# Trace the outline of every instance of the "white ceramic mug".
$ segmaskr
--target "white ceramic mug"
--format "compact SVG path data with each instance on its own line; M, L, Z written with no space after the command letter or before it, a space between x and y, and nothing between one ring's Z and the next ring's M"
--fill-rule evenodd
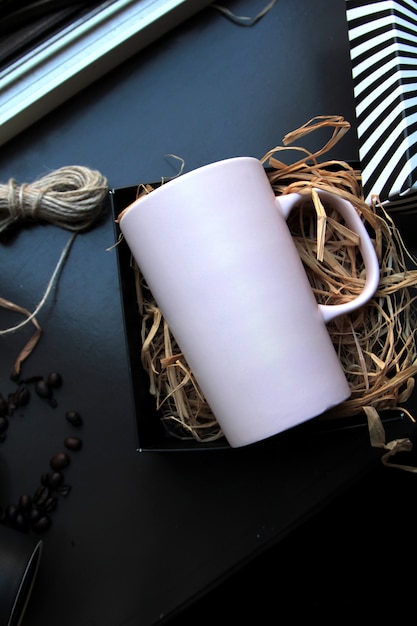
M286 222L289 212L301 201L298 194L275 196L264 168L259 160L251 157L237 157L210 164L171 180L127 207L119 217L120 229L158 305L201 388L210 407L231 447L240 447L267 438L321 414L350 397L350 389L326 326L326 322L361 306L374 294L379 282L379 265L372 242L355 208L348 202L333 194L318 190L321 200L339 211L350 228L360 236L360 249L365 264L366 278L364 290L357 298L346 304L330 306L317 303Z

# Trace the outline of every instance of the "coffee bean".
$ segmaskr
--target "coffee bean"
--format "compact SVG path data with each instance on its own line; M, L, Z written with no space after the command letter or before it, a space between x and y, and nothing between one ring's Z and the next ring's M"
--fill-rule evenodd
M43 509L46 513L52 512L56 508L57 504L58 501L56 497L52 496L48 498L44 504Z
M60 470L64 468L70 463L70 459L69 455L63 452L59 452L54 455L50 461L50 465L52 469L56 470Z
M66 452L60 451L52 456L49 463L51 470L41 475L39 487L34 492L33 497L27 494L21 495L17 505L13 504L4 507L0 506L0 524L6 524L15 529L27 532L31 529L35 532L45 532L52 524L50 514L57 508L59 497L69 495L72 486L64 483L64 476L61 470L68 466L72 459ZM10 418L18 408L28 404L30 397L29 385L33 384L37 395L47 400L50 406L54 407L58 406L52 391L62 385L62 378L59 373L53 371L48 374L47 378L40 376L32 376L23 380L17 374L13 379L16 383L15 390L7 395L7 399L0 394L0 443L6 439L6 433L10 425ZM74 451L81 449L83 444L80 438L72 436L66 436L63 442L66 449ZM81 415L75 410L68 410L65 414L66 420L75 427L81 426L83 422Z
M57 488L57 492L61 495L65 497L70 493L71 489L71 485L65 484L63 484Z
M62 378L60 374L56 372L52 372L48 374L47 381L50 387L55 388L59 388L62 384Z
M23 385L19 385L14 392L11 392L8 396L8 408L10 414L19 407L25 406L29 402L30 394L28 388Z
M21 513L18 513L14 521L14 526L20 530L25 531L27 530L28 524L26 517Z
M31 524L31 526L34 532L36 532L41 533L46 531L50 528L51 524L51 520L49 516L47 515L42 515L42 516Z
M82 440L77 437L69 436L65 438L64 443L64 444L67 449L74 450L79 450L82 446Z
M20 496L19 500L18 507L21 512L28 512L31 508L32 504L32 500L31 496L25 494L21 496Z
M30 397L30 393L27 387L20 385L16 391L15 395L16 401L17 406L21 407L27 405L29 401Z
M43 398L50 398L52 395L52 390L49 384L43 379L39 379L35 384L35 390L38 395Z
M8 396L8 413L9 415L13 415L14 411L17 409L18 405L17 399L15 393L10 393Z
M76 411L72 410L68 410L65 415L65 417L69 423L70 423L74 426L81 426L83 420L82 419L81 415Z
M54 489L58 487L62 484L63 480L64 477L62 473L58 471L52 471L54 472L50 472L47 476L47 482L48 486L52 489Z
M27 384L36 382L42 380L43 377L39 375L34 375L24 379L25 380L21 381Z
M40 480L41 484L42 485L46 487L49 487L49 473L45 473L43 474L42 475Z
M47 499L49 496L49 490L46 486L41 486L36 489L36 490L33 497L33 502L37 505L41 506Z
M38 521L42 516L42 513L40 509L36 507L34 507L30 510L29 515L29 520L31 524Z
M15 521L18 514L18 508L15 504L10 504L6 506L5 511L5 517L8 521L13 522Z

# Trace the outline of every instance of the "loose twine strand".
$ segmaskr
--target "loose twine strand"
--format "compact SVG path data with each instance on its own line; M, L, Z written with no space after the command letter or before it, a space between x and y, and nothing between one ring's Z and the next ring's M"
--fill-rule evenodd
M67 166L51 172L30 184L26 183L19 185L11 178L6 185L0 185L0 233L21 222L46 222L73 232L62 251L43 295L39 302L32 312L12 302L0 297L0 306L25 316L24 320L14 326L0 330L0 336L15 332L31 322L35 327L35 332L20 352L13 365L12 376L18 376L23 362L36 347L42 332L36 317L46 302L61 272L77 234L91 228L102 215L105 207L104 201L108 191L107 179L98 171L82 166Z
M364 306L349 315L337 318L328 324L328 330L345 372L351 392L350 398L324 415L319 419L341 419L363 413L367 421L371 446L384 449L381 463L417 474L417 468L411 465L392 462L392 457L399 452L409 452L413 446L409 439L397 439L387 442L380 415L382 411L399 409L414 423L414 417L401 405L407 401L413 392L417 370L415 301L417 284L417 261L410 255L393 221L376 196L370 206L363 199L360 173L347 163L335 160L320 162L319 158L336 145L351 127L341 116L318 116L284 137L283 144L268 151L261 160L265 166L272 187L276 195L298 192L306 197L299 211L291 214L288 223L317 301L327 305L340 304L356 297L363 289L365 282L365 270L362 257L358 253L358 237L342 222L339 213L323 206L313 188L320 188L340 196L353 204L362 218L373 240L380 266L380 282L374 297ZM150 387L163 422L172 436L204 442L217 441L223 434L151 293L138 267L132 259L139 311L142 319L140 352L143 366L149 377ZM328 128L332 134L324 146L314 153L291 144L305 135ZM290 150L301 157L288 164L284 163L278 156ZM138 188L138 195L152 192L152 187ZM302 363L300 363L300 385L302 385Z

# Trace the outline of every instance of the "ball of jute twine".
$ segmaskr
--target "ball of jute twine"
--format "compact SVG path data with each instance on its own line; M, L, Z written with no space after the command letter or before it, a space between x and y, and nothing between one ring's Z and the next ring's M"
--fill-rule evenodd
M91 228L103 214L108 188L107 179L99 171L83 166L66 166L50 172L32 183L17 184L14 179L10 179L7 184L0 185L0 234L20 222L46 222L61 228L71 231L71 235L61 253L42 297L32 312L19 305L0 297L0 306L24 316L23 321L11 327L0 330L0 337L16 331L31 322L35 328L35 332L17 356L12 369L12 377L18 377L23 362L33 351L41 336L41 328L36 317L44 305L57 281L77 234Z
M51 172L31 183L17 184L14 179L10 179L7 184L0 185L0 233L13 224L27 220L47 222L71 231L78 232L86 230L95 222L102 213L103 207L103 201L108 189L107 180L100 172L83 166L66 166Z

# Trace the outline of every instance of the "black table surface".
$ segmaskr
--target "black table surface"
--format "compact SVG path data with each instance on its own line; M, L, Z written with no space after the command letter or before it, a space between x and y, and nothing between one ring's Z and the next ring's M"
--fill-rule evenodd
M63 416L70 407L83 414L82 450L74 452L65 476L73 490L59 501L51 527L43 536L45 552L23 625L129 626L155 624L181 608L308 519L334 497L380 464L381 450L371 448L366 427L327 432L306 425L257 445L238 450L171 452L137 452L134 405L131 392L112 215L108 215L89 232L77 236L57 284L37 318L44 332L40 343L23 367L26 376L60 372L64 385L55 393L59 405L54 409L35 395L25 411L15 413L7 439L0 449L0 492L3 505L34 489L70 429ZM260 157L282 141L284 135L317 115L340 114L352 123L352 129L330 154L334 159L357 160L357 142L344 1L281 0L253 27L237 26L209 7L124 63L0 148L0 180L30 181L64 165L86 165L102 172L113 189L174 175L179 164L166 154L181 156L188 170L225 157L244 155ZM33 311L43 294L70 233L53 225L26 226L0 245L0 296ZM32 329L26 328L0 338L1 393L8 394L10 366ZM264 0L227 3L237 14L254 14L266 5ZM16 323L18 316L0 309L2 329ZM409 432L408 420L392 424L396 436ZM308 137L303 145L318 148L318 137Z

